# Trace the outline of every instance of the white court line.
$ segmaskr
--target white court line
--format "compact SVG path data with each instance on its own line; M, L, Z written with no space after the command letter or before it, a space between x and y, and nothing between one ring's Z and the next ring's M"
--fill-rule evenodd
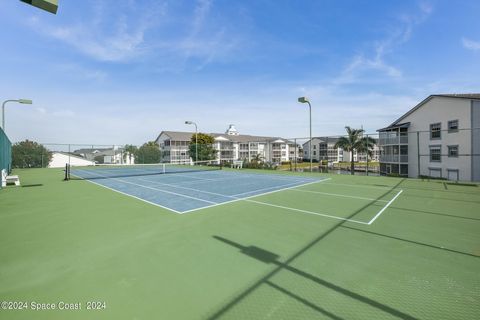
M268 177L273 180L279 180L292 181L291 177L292 178L296 178L300 181L303 181L302 177L295 176L287 177L288 176L283 177L279 177L272 174L251 174L239 172L228 172L223 171L222 175L227 174L231 174L227 177L220 178L216 179L212 179L214 178L208 179L197 178L195 179L204 180L218 181L227 180L231 180L248 179L254 177ZM177 183L186 184L196 184L207 183L210 181L182 181ZM219 171L212 171L217 174ZM212 173L209 170L205 172ZM188 177L192 177L190 174ZM197 172L200 173L205 173L203 172Z
M144 199L127 193L111 188L101 184L95 182L76 175L71 173L71 175L72 175L87 181L96 185L110 190L124 195L130 197L134 198L141 201L148 203L155 206L160 207L164 209L170 210L178 214L181 214L181 212L164 206L158 204Z
M400 190L383 208L368 222L368 225L370 225L386 210L390 205L403 191L404 190Z
M243 179L251 178L247 176L245 177L234 177L232 176L224 178L211 178L205 179L207 178L192 177L191 175L187 175L187 177L195 179L199 179L198 180L192 181L180 181L175 183L182 184L194 184L209 183L212 181L232 180L238 180L241 178L245 178Z
M390 189L395 186L388 186L382 187L378 186L360 185L351 184L335 183L327 183L330 185L351 186L350 187L368 188L375 189L385 190L386 189Z
M144 179L135 177L135 179L151 183L159 185L163 185L175 188L177 188L194 191L207 194L215 195L228 198L236 198L233 196L231 196L213 192L205 191L193 188L179 186L174 184L163 183L151 180Z
M299 189L293 189L290 191L302 192L320 194L332 196L342 197L356 199L372 201L387 202L389 201L387 200L379 200L372 198L368 198L356 196L342 195L343 194L329 193L316 191Z
M367 225L369 223L351 219L343 218L327 214L304 210L278 205L268 203L254 200L246 199L245 201L264 205L283 209L288 210L295 211L303 213L321 216L335 219Z
M219 203L205 200L173 192L171 192L161 189L150 187L116 178L112 178L101 175L81 169L76 169L79 171L85 172L89 174L107 178L134 185L158 191L172 194L193 199L213 204L210 205L194 209L184 211L180 211L172 209L168 207L162 206L132 195L114 189L92 181L87 178L83 178L84 179L95 184L120 193L134 198L172 211L181 214L199 210L233 202L238 201L249 198L267 194L280 191L285 190L292 188L306 185L314 183L322 182L332 179L330 178L324 179L311 182L304 184L293 186L289 188L284 188L277 190L247 197L241 198L235 196L222 196L233 198L233 200ZM146 180L145 181L152 182L154 181ZM200 191L195 189L191 190ZM258 191L263 189L257 189ZM76 177L82 178L78 176Z
M298 187L312 184L316 183L320 183L331 179L332 178L328 178L326 179L320 180L307 183L290 187L263 193L246 197L240 198L238 198L234 200L224 202L214 205L207 206L199 208L188 210L181 212L182 214L184 213L188 213L208 208L214 207L216 206L225 204L235 202L252 198L259 196L261 196L278 192Z
M304 181L298 181L298 182L281 185L277 186L264 188L246 192L235 194L231 196L233 197L237 197L243 195L252 193L264 190L269 190L285 186L285 187L295 185L297 186L294 187L297 187L301 185L297 185L296 184L303 182L306 182ZM310 183L302 184L301 186L306 185ZM313 181L312 183L319 182L317 181ZM290 188L286 188L283 190L288 189ZM323 181L322 179L321 181Z
M258 189L248 192L237 194L232 195L228 195L207 191L201 190L194 188L184 187L173 184L164 183L145 179L134 177L131 178L155 184L169 186L174 188L178 188L187 190L191 190L196 192L208 194L234 199L239 199L238 195L246 194L268 189L272 189L280 187L294 185L294 187L297 187L306 185L305 183L303 184L297 184L302 182L304 181L301 181L294 183L272 187L260 189ZM318 180L316 181L312 181L311 183L319 182ZM291 188L284 188L281 190L286 190ZM225 203L226 202L222 202L221 204ZM322 181L324 180L319 180Z
M161 189L138 184L121 179L104 176L97 174L96 175L98 176L107 178L125 183L145 188L170 194L176 195L182 197L188 198L203 202L214 204L219 204L216 202L214 202L194 197L185 195L183 194L172 192Z

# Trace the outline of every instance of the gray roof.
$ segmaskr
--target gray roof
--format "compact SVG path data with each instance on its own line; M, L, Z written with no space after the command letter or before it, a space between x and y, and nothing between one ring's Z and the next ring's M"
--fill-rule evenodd
M194 132L187 132L169 131L162 131L159 136L163 133L167 135L172 139L170 140L179 141L190 141L191 137L196 133Z
M410 126L410 122L405 122L407 123L403 123L393 124L387 127L376 130L378 131L384 131L392 129L401 128L408 128Z
M83 149L78 149L73 151L73 153L83 154L88 153L93 153L95 151L104 152L102 151L112 150L112 148L81 148Z
M480 99L480 93L469 93L467 94L439 94L433 95L431 96L447 97L456 98L473 99Z
M279 139L293 143L287 139L278 137L252 136L254 135L229 135L225 133L207 133L215 138L222 137L227 139L232 142L246 143L249 142L271 142ZM192 132L167 131L166 131L162 131L159 136L163 134L170 136L171 140L178 141L190 141L192 136L196 133Z
M399 123L406 117L411 114L418 109L427 102L435 97L460 98L458 99L461 99L480 100L480 93L470 93L466 94L437 94L431 95L429 96L418 104L388 126L387 128L395 125Z
M312 137L312 140L317 139L321 141L321 142L336 143L339 139L340 138L339 136L335 136L329 137L330 136L326 136L324 137ZM309 143L309 141L306 141L306 142L301 145L305 145Z

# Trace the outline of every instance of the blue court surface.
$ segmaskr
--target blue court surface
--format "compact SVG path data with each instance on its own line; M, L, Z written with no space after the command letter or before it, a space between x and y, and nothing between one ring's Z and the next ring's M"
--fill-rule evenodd
M201 209L278 191L318 182L324 180L320 178L311 178L271 174L255 174L238 171L219 170L211 171L186 172L171 174L159 174L118 177L109 177L108 169L94 171L76 168L72 170L72 175L121 193L178 213L185 213Z

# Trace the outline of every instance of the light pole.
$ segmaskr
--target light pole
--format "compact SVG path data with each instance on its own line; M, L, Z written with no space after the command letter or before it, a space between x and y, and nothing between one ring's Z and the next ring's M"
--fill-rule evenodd
M2 105L2 128L5 133L5 107L6 103L11 102L17 102L23 104L32 104L32 100L26 99L15 99L11 100L5 100Z
M313 170L312 151L312 131L311 112L311 105L307 97L299 97L298 100L298 102L303 103L308 103L309 107L309 125L310 129L309 131L310 135L309 148L310 168L310 172L314 171Z
M185 124L190 125L195 125L195 161L198 161L198 142L197 138L198 132L197 124L195 122L191 121L185 121Z

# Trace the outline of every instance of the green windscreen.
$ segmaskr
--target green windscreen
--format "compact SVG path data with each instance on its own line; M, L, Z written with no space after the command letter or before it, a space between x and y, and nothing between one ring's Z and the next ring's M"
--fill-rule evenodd
M4 133L3 129L0 128L0 171L4 169L6 169L7 173L10 173L11 169L12 153L11 155L12 145L6 134Z

